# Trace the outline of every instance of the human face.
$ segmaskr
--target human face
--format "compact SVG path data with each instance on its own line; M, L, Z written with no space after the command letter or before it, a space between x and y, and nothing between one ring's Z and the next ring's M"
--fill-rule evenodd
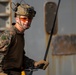
M32 21L32 19L25 16L20 16L17 18L19 18L18 22L19 24L24 30L29 29Z

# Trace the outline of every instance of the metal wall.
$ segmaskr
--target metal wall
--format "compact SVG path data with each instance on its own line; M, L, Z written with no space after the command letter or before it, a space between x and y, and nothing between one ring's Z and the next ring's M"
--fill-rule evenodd
M45 29L44 14L45 16L44 11L44 4L48 1L52 1L57 3L59 1L57 0L23 0L27 3L35 7L35 9L37 12L36 16L33 20L31 26L31 28L29 30L25 31L25 45L26 55L34 59L34 60L38 60L36 61L43 59L47 44L49 36L49 35L45 33ZM52 55L51 45L50 48L50 49L48 57L49 63L50 63L48 68L47 71L39 70L36 72L34 72L34 75L47 75L45 74L50 75L76 75L76 64L75 66L76 60L76 55L66 55L68 56L62 55L60 56ZM75 9L76 5L76 0L61 0L61 3L59 8L58 17L58 30L57 34L60 35L62 35L67 34L65 35L72 34L76 34L76 24L75 26L76 22L75 20L76 16L75 14L76 12L76 7ZM18 2L22 0L20 0L13 0L11 1ZM13 20L14 22L14 19L12 16Z
M75 30L76 26L75 24L76 24L75 18L76 18L75 12L76 14L76 7L75 9L76 4L75 6L76 1L74 0L61 0L61 2L58 14L58 33L54 36L62 36L63 34L63 36L67 35L68 36L72 35L76 35L76 28ZM60 55L56 55L58 52L53 55L52 54L53 50L52 52L52 44L51 46L48 57L50 64L49 68L48 69L48 73L46 74L51 75L76 75L76 63L75 65L76 61L76 57L75 53L74 55L72 54L68 55L68 53L66 56L67 51L67 49L66 52L66 53ZM63 49L60 47L62 52L64 51L62 50L66 47L66 50L67 48L68 45L70 49L70 46L68 41L67 43L67 46L66 45ZM53 46L55 47L56 50L58 47ZM60 46L62 45L63 41L62 42ZM47 37L48 38L49 35L47 35ZM56 1L58 0L53 0ZM56 42L55 39L54 41ZM46 42L47 40L46 38ZM69 52L70 50L69 48Z

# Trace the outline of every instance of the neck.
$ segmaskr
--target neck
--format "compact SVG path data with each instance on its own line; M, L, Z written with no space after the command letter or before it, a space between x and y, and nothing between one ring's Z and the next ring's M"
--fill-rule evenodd
M24 32L23 28L17 23L16 22L15 26L22 34Z

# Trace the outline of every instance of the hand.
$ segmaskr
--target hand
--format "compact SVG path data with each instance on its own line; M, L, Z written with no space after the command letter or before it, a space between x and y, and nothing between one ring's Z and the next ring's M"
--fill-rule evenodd
M34 63L34 66L39 68L40 69L41 69L45 70L49 64L48 62L44 60L40 60L40 61Z

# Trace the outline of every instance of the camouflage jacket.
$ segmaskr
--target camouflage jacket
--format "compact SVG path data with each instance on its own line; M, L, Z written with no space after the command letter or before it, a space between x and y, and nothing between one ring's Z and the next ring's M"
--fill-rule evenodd
M25 69L31 67L35 66L34 65L34 60L31 59L26 56L25 57L24 44L24 34L19 32L14 26L13 27L5 29L5 30L2 34L1 36L0 34L0 61L3 69L9 69L14 68L23 69L21 68Z

